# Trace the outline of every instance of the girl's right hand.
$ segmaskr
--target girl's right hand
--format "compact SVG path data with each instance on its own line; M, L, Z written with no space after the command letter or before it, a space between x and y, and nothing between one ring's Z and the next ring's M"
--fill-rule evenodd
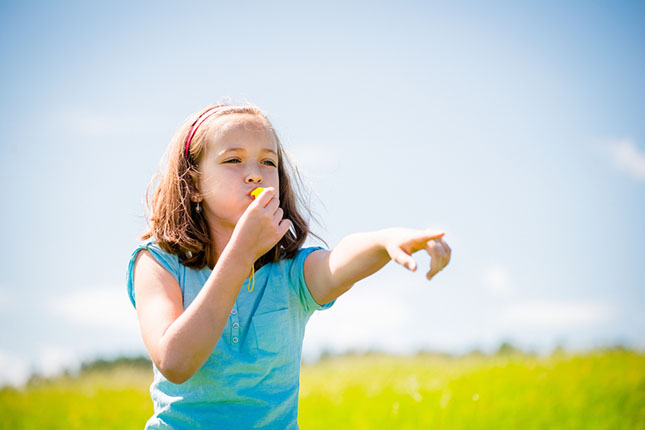
M266 187L259 195L247 208L238 221L231 238L231 244L238 250L252 257L254 262L276 245L291 227L291 221L283 218L284 212L279 206L279 200L274 187Z

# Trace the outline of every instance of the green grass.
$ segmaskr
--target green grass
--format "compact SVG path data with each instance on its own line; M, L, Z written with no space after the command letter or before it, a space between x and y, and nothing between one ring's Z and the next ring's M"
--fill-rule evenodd
M302 429L583 429L645 429L645 354L627 351L615 350L593 352L577 355L558 354L544 359L524 355L447 357L436 355L422 355L414 357L394 357L377 355L329 358L316 364L303 366L301 380L299 422ZM151 379L150 371L124 366L83 372L79 377L65 377L33 383L23 390L0 389L0 429L141 429L153 411L148 390Z
M153 411L148 389L152 379L151 372L131 367L120 367L112 369L88 372L77 378L65 377L30 384L24 391L7 388L0 390L0 430L86 429L134 429L141 430Z
M597 352L579 356L561 355L542 359L522 355L449 358L434 356L402 358L382 357L333 359L303 370L300 411L300 424L305 429L349 428L354 429L394 428L405 429L645 429L645 356L629 352Z

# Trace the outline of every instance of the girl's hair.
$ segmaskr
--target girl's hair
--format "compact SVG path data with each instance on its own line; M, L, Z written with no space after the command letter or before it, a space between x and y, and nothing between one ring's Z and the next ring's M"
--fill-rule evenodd
M215 265L212 251L214 244L203 212L197 212L190 198L200 194L198 186L200 175L198 167L208 143L208 139L214 120L223 116L237 114L251 114L261 119L274 138L277 144L279 188L279 199L285 218L291 220L295 235L289 230L277 244L256 262L256 268L281 259L293 258L309 234L321 240L321 238L310 231L308 223L298 209L299 204L312 217L311 212L294 186L300 191L304 188L297 167L291 163L285 153L275 130L265 114L258 108L252 105L240 106L225 105L200 126L190 142L189 157L185 156L185 145L188 134L197 118L214 106L206 108L187 119L174 136L165 154L166 164L164 173L158 172L151 181L146 192L146 215L148 230L141 236L142 240L153 238L163 250L178 256L181 263L188 267L200 269L207 265L212 269Z

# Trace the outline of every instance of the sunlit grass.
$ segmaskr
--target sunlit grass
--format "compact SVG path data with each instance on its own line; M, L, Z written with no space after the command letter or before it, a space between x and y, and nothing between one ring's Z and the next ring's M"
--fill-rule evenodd
M626 429L645 428L645 357L634 353L622 352L598 352L579 356L560 355L549 358L538 358L521 355L449 358L437 356L424 356L405 358L381 357L332 359L314 366L303 368L300 411L300 424L305 429L341 428L364 429L383 428L412 429L427 428L438 429L471 428L498 429L571 429Z
M437 355L423 355L412 357L397 357L376 355L330 358L315 364L303 366L301 380L299 422L302 429L609 429L645 429L645 354L613 349L576 355L559 354L542 358L518 354L490 356L468 356L453 358ZM61 377L51 381L35 381L23 390L0 389L0 429L141 429L152 413L152 405L148 391L152 376L150 369L118 366L84 372L78 377Z
M24 391L7 388L0 390L0 429L14 430L25 429L33 430L54 429L134 429L141 430L153 411L148 388L151 382L151 373L131 366L84 373L80 378L63 377L50 381L42 381L30 384Z

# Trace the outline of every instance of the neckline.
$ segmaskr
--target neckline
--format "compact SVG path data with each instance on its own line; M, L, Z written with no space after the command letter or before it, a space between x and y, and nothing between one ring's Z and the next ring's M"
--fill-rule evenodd
M267 263L265 264L255 271L255 276L257 279L258 274L263 271L264 268L268 266L272 264L273 263ZM210 274L210 272L211 274L213 269L209 268L211 267L206 266L201 270ZM251 277L249 276L248 276L244 278L244 282L245 282L249 281Z

